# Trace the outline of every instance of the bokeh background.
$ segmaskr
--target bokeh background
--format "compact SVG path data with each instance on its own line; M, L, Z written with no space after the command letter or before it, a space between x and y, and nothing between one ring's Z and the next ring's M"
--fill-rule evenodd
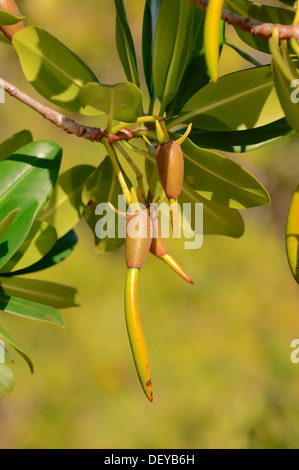
M246 227L244 236L238 240L217 236L205 237L202 248L196 251L184 251L182 241L170 241L169 249L195 281L195 286L189 286L162 263L150 256L143 268L139 286L140 308L152 366L154 403L150 404L144 397L136 375L126 332L123 304L123 293L126 269L123 249L104 255L97 254L93 247L93 235L83 222L76 227L79 243L72 256L59 266L31 276L75 286L79 291L81 307L63 310L66 328L26 321L0 312L0 322L22 345L34 361L35 373L32 377L23 359L15 356L16 387L12 394L0 396L0 449L95 448L105 449L164 448L299 448L299 366L290 361L290 342L299 336L299 288L291 276L285 253L284 229L290 199L299 181L298 138L292 135L261 150L231 157L261 180L272 196L272 206L243 211ZM114 8L112 0L19 0L20 9L27 16L26 25L38 23L76 52L88 63L103 83L113 83L125 80L114 44ZM62 171L75 164L84 163L98 164L103 156L100 146L65 134L9 96L0 109L0 141L27 127L36 139L52 139L64 148ZM38 96L24 78L12 47L0 43L1 75L33 96ZM144 1L130 0L126 3L137 49L138 59L141 65L141 21ZM221 74L251 66L226 46L221 61ZM101 119L77 117L83 122L102 126ZM230 39L238 43L237 35L230 28L226 31ZM264 63L270 62L268 56L259 56Z

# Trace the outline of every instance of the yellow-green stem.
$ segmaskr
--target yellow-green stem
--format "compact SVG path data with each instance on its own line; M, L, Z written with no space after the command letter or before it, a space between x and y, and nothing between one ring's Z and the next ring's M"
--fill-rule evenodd
M130 205L131 197L130 191L128 188L120 167L118 162L117 157L115 150L111 144L109 143L107 138L103 138L101 142L102 142L106 149L111 161L114 168L121 187L124 195L126 199L127 204Z
M128 270L125 289L125 308L126 324L131 348L138 376L143 390L147 398L152 402L153 398L151 378L151 373L149 359L139 313L138 300L138 279L139 269L133 268Z
M274 27L272 31L272 35L270 39L269 40L269 48L275 62L278 67L287 80L291 82L294 78L293 75L290 70L289 65L284 59L280 52L279 47L279 35L278 28Z
M114 127L112 129L112 133L115 134L116 134L123 129L127 127L130 127L135 126L142 123L153 122L157 119L162 119L156 116L141 116L143 117L139 117L135 123L130 123L122 122L118 124Z
M153 163L156 163L156 159L155 156L146 151L147 150L140 149L134 146L128 142L123 142L123 145L130 150L145 157L147 159Z
M143 174L135 163L120 143L117 142L114 144L117 149L123 156L131 167L134 172L135 172L140 193L144 201L142 202L146 202L146 195L143 182Z

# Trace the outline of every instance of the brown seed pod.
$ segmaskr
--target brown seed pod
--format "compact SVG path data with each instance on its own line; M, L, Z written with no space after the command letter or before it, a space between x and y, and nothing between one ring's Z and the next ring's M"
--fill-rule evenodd
M151 235L150 233L151 221L146 209L132 212L128 212L126 218L126 239L125 243L126 263L128 268L137 268L140 270L148 254L151 244Z
M184 174L184 159L181 147L176 141L171 141L159 145L156 152L156 161L159 174L162 185L168 199L172 199L176 200L180 194L182 189Z
M13 25L1 26L0 28L1 30L9 40L12 40L13 35L18 31L24 28L24 24L21 20L20 22ZM20 14L20 12L16 3L14 0L0 0L0 10L3 10L12 13Z

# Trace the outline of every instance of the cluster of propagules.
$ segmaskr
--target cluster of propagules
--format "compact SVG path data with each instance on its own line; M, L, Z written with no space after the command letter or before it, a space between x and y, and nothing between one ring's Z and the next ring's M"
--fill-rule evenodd
M138 278L139 272L145 261L149 252L166 263L186 281L193 284L193 282L180 266L168 252L165 241L162 236L161 225L157 210L151 210L149 216L149 208L140 206L136 193L132 188L131 193L131 202L126 217L126 241L125 246L126 262L128 270L125 291L125 309L127 329L132 352L139 380L147 398L152 402L153 396L150 364L139 313L138 300ZM172 205L176 205L182 188L184 173L184 162L181 144L186 138L191 129L190 125L184 136L177 141L170 141L167 131L162 129L160 123L156 120L156 126L159 143L156 152L156 162L162 185L165 193ZM177 212L172 208L172 218L173 232L177 231ZM145 138L146 142L151 145L147 138Z

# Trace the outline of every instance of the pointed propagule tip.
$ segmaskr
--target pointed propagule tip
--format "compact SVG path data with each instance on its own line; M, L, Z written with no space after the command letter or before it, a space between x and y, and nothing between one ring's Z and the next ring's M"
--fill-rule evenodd
M164 261L178 274L185 280L189 283L193 285L194 285L194 282L192 280L185 272L181 267L174 259L171 255L167 254L166 254L162 256L163 261Z
M145 391L146 396L151 403L153 403L153 395L152 386L151 379L148 383L147 381L146 387L147 389Z

